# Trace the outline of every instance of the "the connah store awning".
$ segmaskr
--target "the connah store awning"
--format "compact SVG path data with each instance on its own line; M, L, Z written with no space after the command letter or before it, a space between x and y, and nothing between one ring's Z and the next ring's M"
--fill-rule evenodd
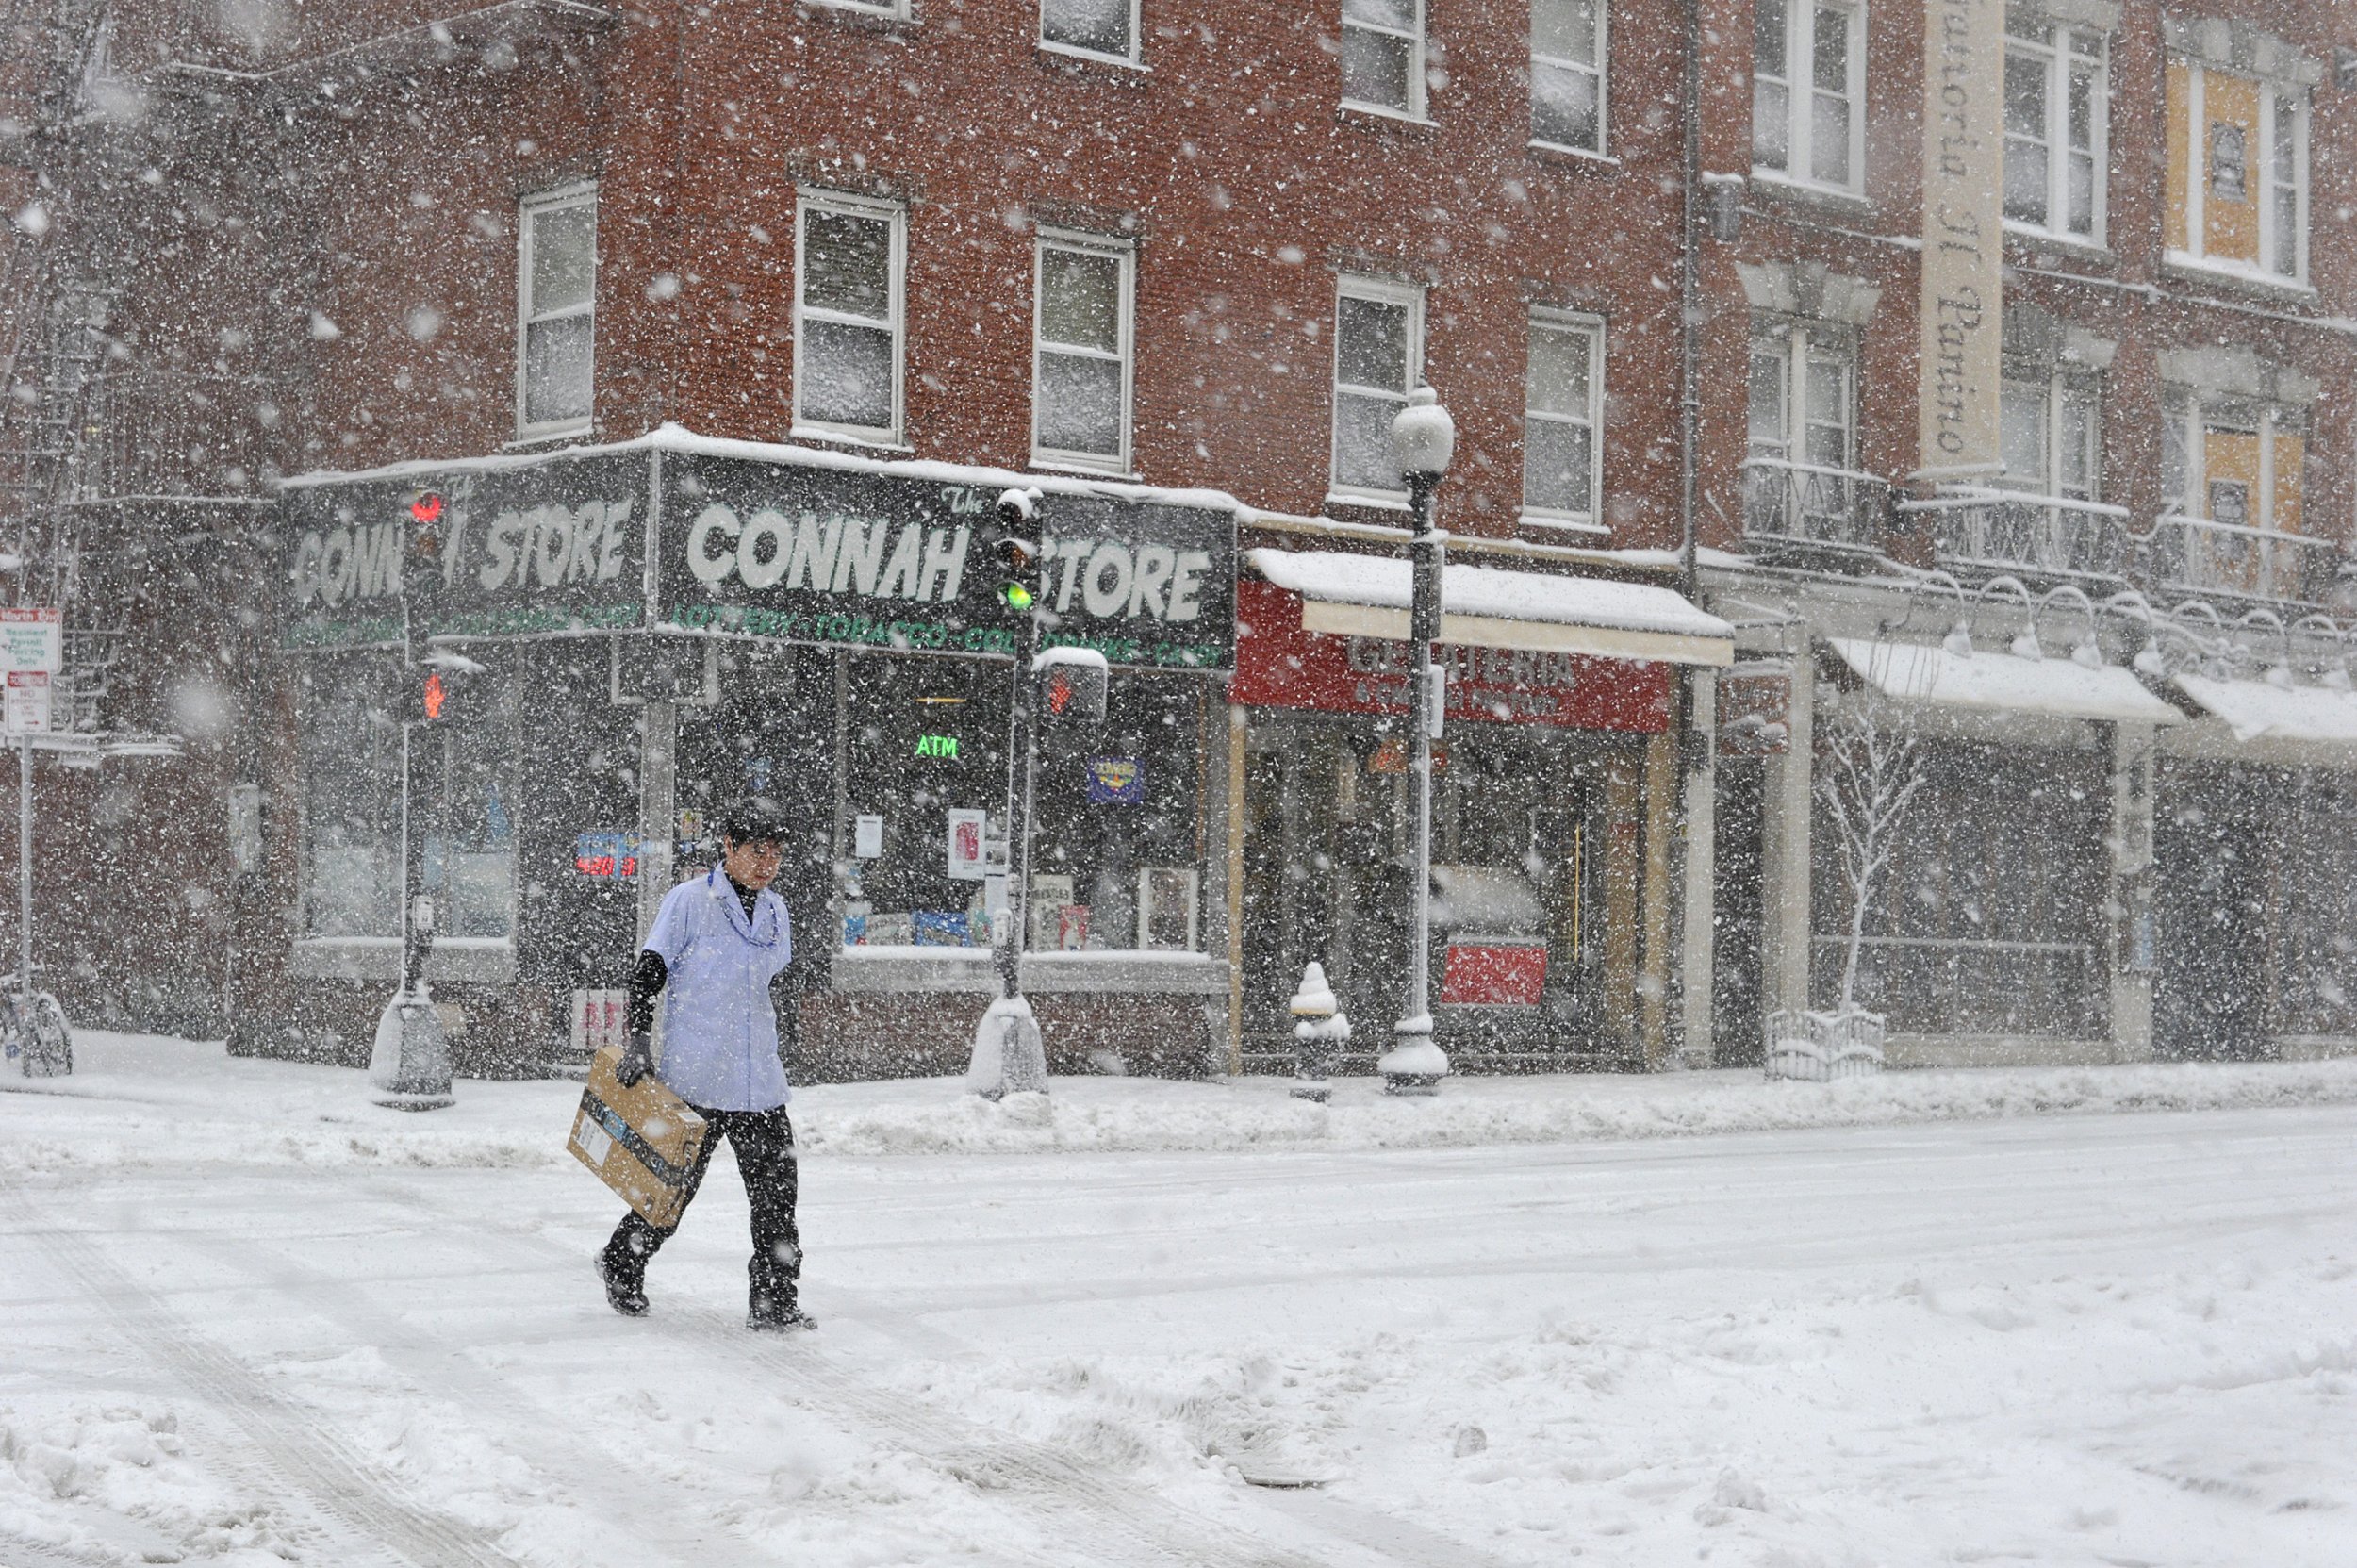
M2118 666L2084 664L2071 657L2026 657L2002 650L1955 651L1942 645L1859 638L1829 638L1831 650L1867 686L1897 701L1953 717L1969 732L1983 720L1996 739L2007 729L2024 733L2042 721L2049 732L2061 723L2108 722L2174 725L2184 718L2175 707L2145 687L2133 671Z
M2196 717L2165 737L2165 751L2173 755L2271 766L2357 768L2357 694L2333 685L2299 685L2281 678L2230 679L2180 672L2170 683L2191 704Z
M1732 661L1734 629L1664 587L1450 564L1443 569L1439 662L1445 671L1448 719L1656 735L1671 727L1674 666L1724 666ZM1403 715L1409 706L1411 566L1396 558L1263 548L1246 554L1255 574L1237 582L1237 664L1230 700L1246 706L1385 716Z

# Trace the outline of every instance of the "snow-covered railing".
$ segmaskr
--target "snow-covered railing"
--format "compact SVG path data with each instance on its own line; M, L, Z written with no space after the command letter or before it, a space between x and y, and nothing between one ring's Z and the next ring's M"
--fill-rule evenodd
M1770 457L1752 457L1742 465L1742 499L1744 532L1749 538L1864 550L1878 548L1886 516L1889 485L1879 477L1855 470Z
M2080 1037L2097 1030L2097 997L2103 983L2098 950L2092 943L1920 936L1864 936L1860 993L1898 1018L1898 1027L1909 1032ZM1827 986L1837 982L1848 936L1820 933L1811 942L1815 983Z
M1902 503L1902 511L1934 518L1936 553L1940 566L1975 574L1987 571L2028 572L2044 577L2123 581L2132 562L2132 543L2127 508L2103 503L1977 486L1942 487L1935 496Z
M1766 1077L1815 1082L1867 1076L1884 1071L1887 1031L1883 1015L1854 1008L1839 1012L1775 1010L1765 1021Z
M2158 520L2153 536L2153 575L2160 585L2175 591L2309 604L2326 601L2344 550L2338 541L2170 513Z

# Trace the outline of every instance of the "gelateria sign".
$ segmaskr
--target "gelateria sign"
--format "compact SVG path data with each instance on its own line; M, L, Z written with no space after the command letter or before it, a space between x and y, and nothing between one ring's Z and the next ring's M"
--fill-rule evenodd
M328 483L294 482L281 494L284 565L281 645L292 650L400 645L406 616L410 636L493 637L605 631L645 624L644 548L652 494L649 454L623 451L517 467L465 469Z
M282 494L284 647L320 649L399 645L406 615L411 636L492 637L631 630L652 624L710 635L909 651L1011 655L1018 628L999 602L987 547L1001 486L961 482L954 468L910 473L717 455L645 444L512 464L292 482ZM1224 671L1233 666L1236 551L1232 510L1145 495L1049 489L1036 500L1047 642L1093 647L1116 665Z
M664 464L657 590L661 620L679 629L785 640L919 651L1010 654L1015 648L1016 625L997 599L996 563L986 558L1000 487L933 478L674 454ZM1224 670L1233 666L1234 522L1230 509L1115 495L1050 491L1038 497L1034 527L1044 551L1039 598L1048 644L1089 646L1126 667Z

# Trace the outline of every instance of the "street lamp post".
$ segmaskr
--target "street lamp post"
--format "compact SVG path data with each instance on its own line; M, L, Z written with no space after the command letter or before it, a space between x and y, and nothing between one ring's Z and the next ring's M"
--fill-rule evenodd
M1442 728L1443 695L1431 650L1442 630L1442 579L1445 536L1433 519L1433 495L1451 460L1455 437L1454 421L1429 387L1418 387L1391 424L1393 452L1409 488L1413 516L1410 635L1414 671L1410 693L1412 760L1410 770L1414 843L1407 998L1393 1047L1377 1063L1388 1094L1430 1096L1448 1070L1448 1059L1433 1039L1429 967L1432 796L1432 744Z

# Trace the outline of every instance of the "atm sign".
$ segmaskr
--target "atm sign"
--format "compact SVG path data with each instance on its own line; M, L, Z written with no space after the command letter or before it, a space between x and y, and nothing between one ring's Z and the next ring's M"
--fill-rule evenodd
M920 758L957 760L960 753L958 737L945 734L921 734L917 739L915 755Z

